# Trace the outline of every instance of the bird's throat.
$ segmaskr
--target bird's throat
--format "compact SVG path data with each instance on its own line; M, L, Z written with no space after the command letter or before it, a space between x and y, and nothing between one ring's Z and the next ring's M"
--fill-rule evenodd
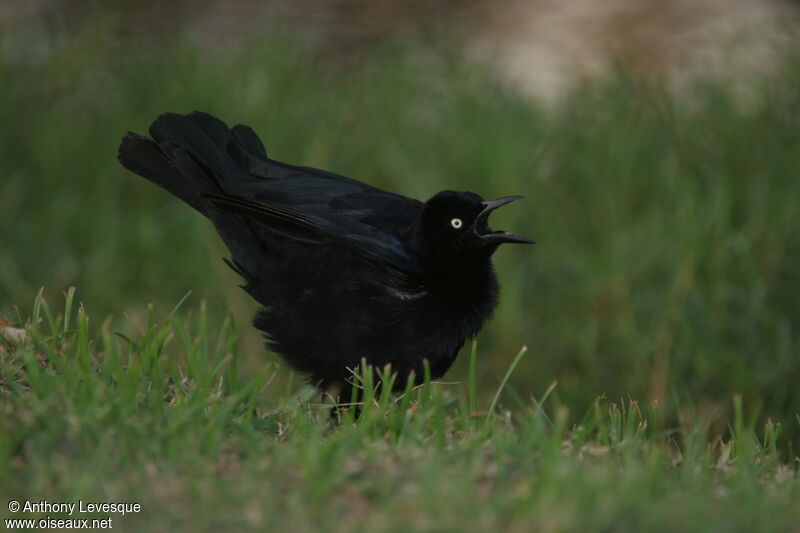
M462 258L453 262L449 265L438 263L426 269L428 280L427 286L432 288L442 296L457 301L474 300L476 296L481 297L486 293L493 293L496 289L496 277L489 256L479 257ZM493 294L488 295L493 298Z

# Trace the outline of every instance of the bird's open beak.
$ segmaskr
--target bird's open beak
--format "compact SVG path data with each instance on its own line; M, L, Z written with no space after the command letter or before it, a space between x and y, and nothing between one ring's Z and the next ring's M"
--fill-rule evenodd
M526 243L533 244L536 242L525 237L504 231L494 231L482 234L478 228L483 227L488 227L486 220L492 211L502 206L524 197L522 196L506 196L496 199L482 202L483 209L476 218L474 226L475 231L483 242L487 244L516 243Z

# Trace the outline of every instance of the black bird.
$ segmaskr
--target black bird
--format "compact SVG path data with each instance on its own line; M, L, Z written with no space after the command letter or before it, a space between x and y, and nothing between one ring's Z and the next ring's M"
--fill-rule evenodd
M129 132L122 140L118 156L122 165L172 193L211 220L232 254L227 264L245 279L244 289L263 306L253 324L264 333L270 348L323 389L343 388L363 358L377 369L389 364L399 377L395 388L403 388L412 370L419 380L428 360L432 377L440 377L448 370L466 339L476 335L497 304L499 288L490 258L500 244L534 242L512 233L490 229L487 219L492 210L522 197L510 196L488 201L471 192L442 191L424 203L323 170L286 164L270 159L257 135L248 126L227 127L221 120L199 111L186 115L164 113L150 126L150 138Z

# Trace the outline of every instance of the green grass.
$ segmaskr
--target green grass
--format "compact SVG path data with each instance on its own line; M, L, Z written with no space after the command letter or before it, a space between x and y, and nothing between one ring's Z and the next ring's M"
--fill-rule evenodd
M352 531L450 530L557 531L795 531L800 525L800 479L798 467L776 443L781 427L771 423L760 427L734 397L735 415L722 438L709 440L708 428L689 416L677 428L663 424L662 406L596 399L572 426L567 407L554 401L550 389L512 409L502 383L490 405L472 399L475 383L428 383L400 395L376 394L367 379L361 415L356 422L349 410L338 424L331 420L331 404L309 387L293 392L277 386L271 368L242 380L233 370L240 354L232 321L210 325L204 306L165 313L150 307L143 329L118 335L105 324L96 324L69 292L64 312L57 312L37 297L35 314L24 324L29 338L19 343L3 342L0 363L0 496L1 500L139 502L142 512L113 517L114 530L183 531L253 530ZM45 516L16 512L14 518Z

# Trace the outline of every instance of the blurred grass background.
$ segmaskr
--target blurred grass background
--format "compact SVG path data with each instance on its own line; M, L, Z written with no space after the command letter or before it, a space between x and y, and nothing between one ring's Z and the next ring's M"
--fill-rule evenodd
M275 159L325 168L422 200L445 188L475 191L486 197L523 193L527 199L493 218L493 224L537 239L537 247L502 249L495 258L504 292L495 318L480 334L480 377L489 395L521 344L531 348L512 378L511 388L523 404L557 380L554 399L578 412L599 396L695 405L693 415L712 422L722 420L735 393L764 417L785 421L790 437L800 405L798 327L800 316L800 65L790 52L776 75L754 82L745 104L723 83L703 82L676 94L620 68L563 96L558 106L544 106L466 60L435 27L421 39L388 38L373 42L351 62L330 52L330 41L318 41L288 24L265 27L242 46L222 42L196 47L197 37L183 32L180 23L155 35L131 26L126 17L101 7L66 29L43 26L47 41L28 44L5 25L0 64L0 317L28 316L39 286L52 298L73 284L93 317L122 316L150 301L167 311L190 289L193 301L206 300L213 319L234 310L247 357L241 371L252 374L268 359L257 332L247 325L256 306L236 287L238 280L219 259L227 253L209 223L174 198L121 168L115 159L118 142L126 130L143 132L160 112L205 110L229 122L252 125ZM467 360L462 356L448 377L460 380L466 375Z

